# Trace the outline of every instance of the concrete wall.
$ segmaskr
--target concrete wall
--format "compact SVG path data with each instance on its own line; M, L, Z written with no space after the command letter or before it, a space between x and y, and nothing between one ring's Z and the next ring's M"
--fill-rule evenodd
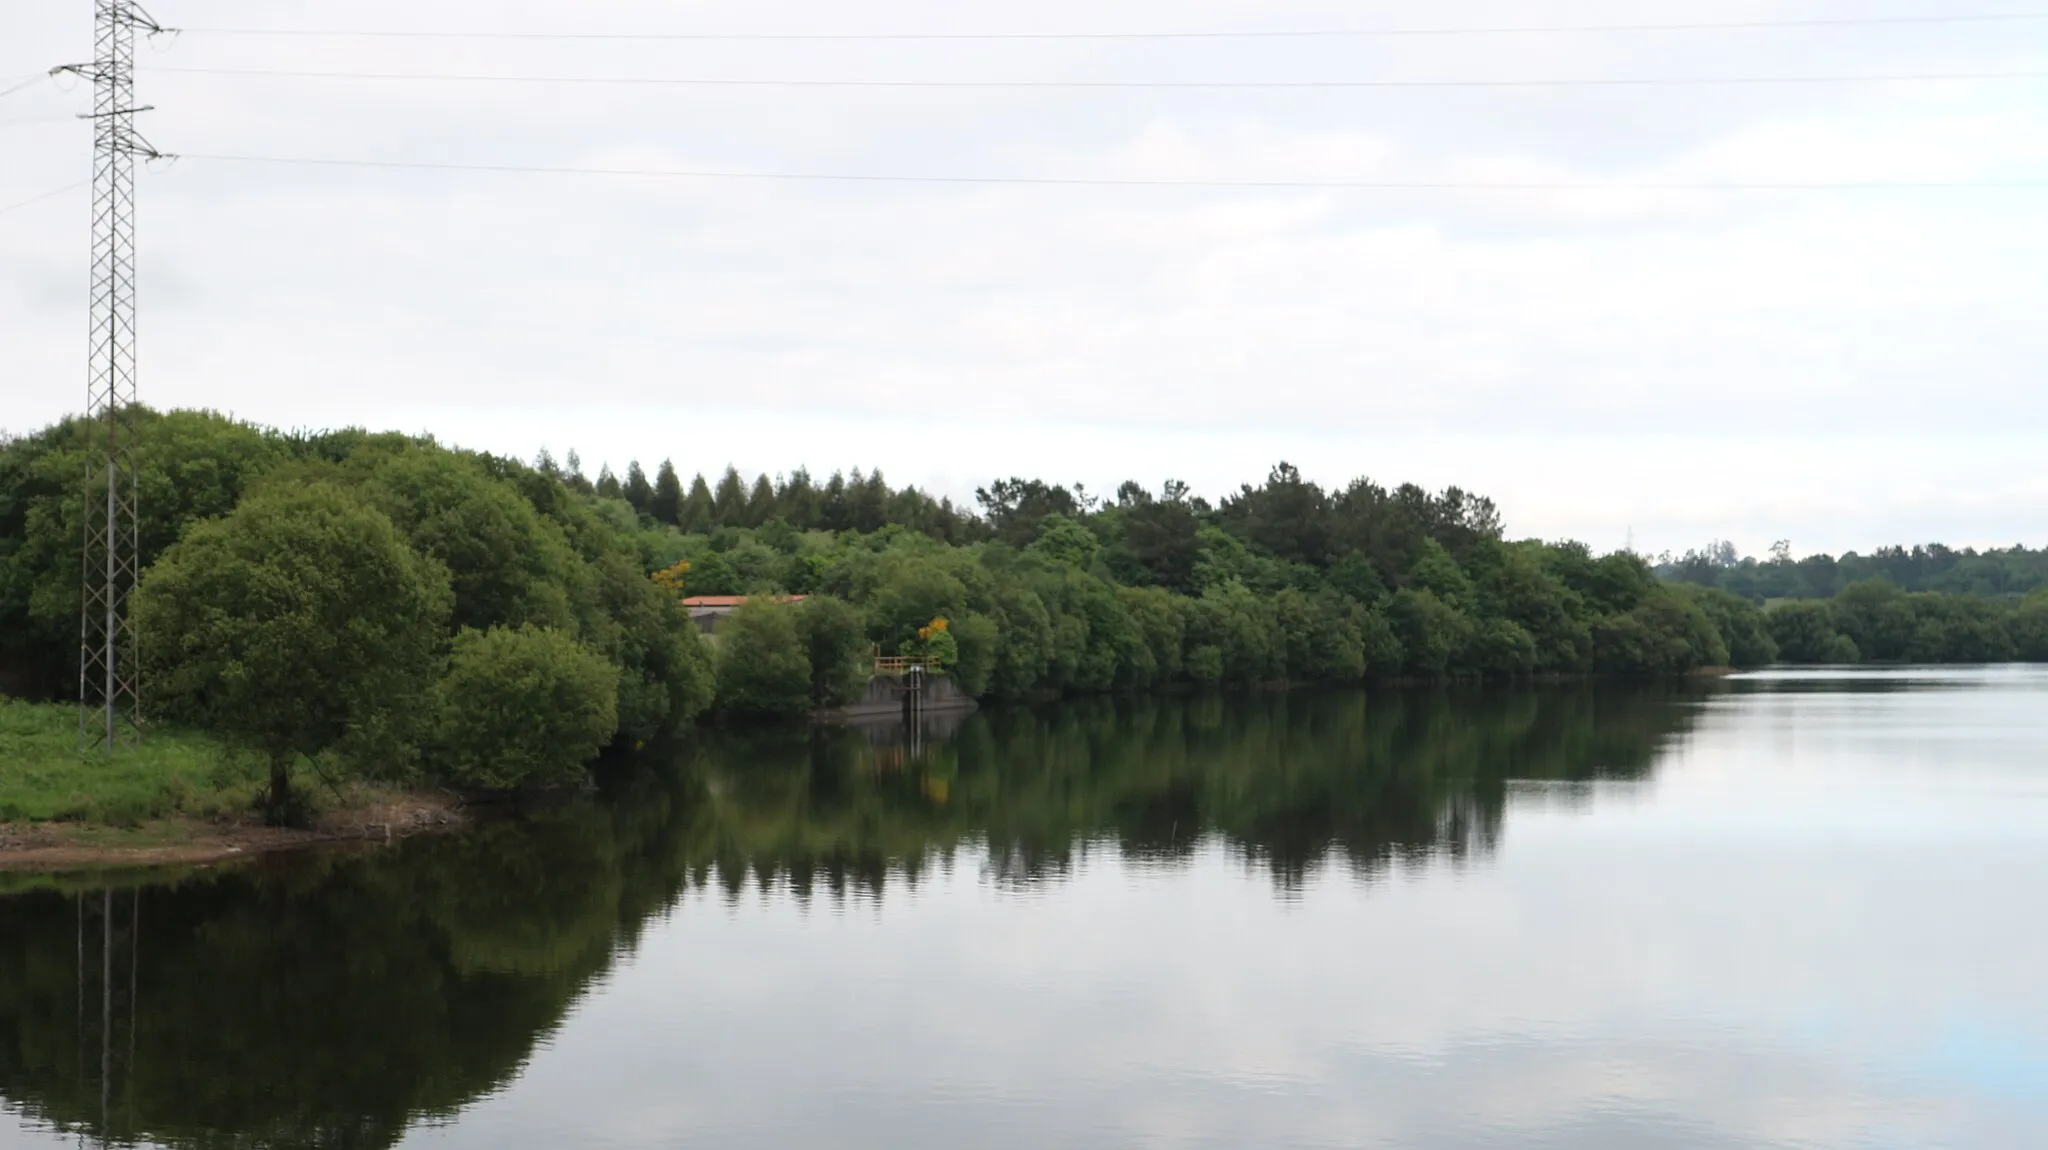
M903 714L905 693L904 680L891 676L872 676L863 697L832 714L843 719L896 718ZM921 711L926 713L949 712L971 712L979 706L974 699L963 691L950 676L930 676L925 681Z

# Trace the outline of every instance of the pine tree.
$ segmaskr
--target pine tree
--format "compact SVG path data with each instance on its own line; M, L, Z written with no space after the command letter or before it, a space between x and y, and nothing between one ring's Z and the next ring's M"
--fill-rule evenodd
M744 526L747 499L745 486L735 467L728 466L715 491L713 507L715 524L720 527L733 526Z
M594 491L594 486L584 474L579 453L571 448L566 457L566 472L563 478L564 484L581 495L591 495Z
M777 501L770 478L764 473L758 477L751 491L746 511L746 527L758 527L777 516Z
M778 490L776 497L778 514L798 530L810 530L819 524L819 493L807 469L799 467L790 473Z
M653 490L640 464L635 460L630 463L624 489L624 496L637 512L645 514L652 499Z
M848 520L847 493L848 484L845 474L836 471L825 486L820 503L819 525L828 531L837 532L847 529L850 525Z
M709 534L714 526L714 506L712 494L702 473L695 476L682 510L679 526L686 532Z
M607 465L602 465L595 486L595 493L602 498L613 499L623 498L623 489L618 479Z
M876 531L886 524L889 490L881 471L878 469L864 479L858 469L854 472L848 487L847 496L850 527L864 533Z
M664 460L658 471L648 512L656 521L673 526L679 526L683 497L683 491L672 461Z

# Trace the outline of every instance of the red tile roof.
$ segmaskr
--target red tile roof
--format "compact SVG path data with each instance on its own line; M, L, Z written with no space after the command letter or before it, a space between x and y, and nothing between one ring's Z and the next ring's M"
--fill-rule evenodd
M684 598L683 603L686 607L703 608L735 607L748 601L749 596L698 596ZM778 602L800 602L805 600L808 596L774 596Z

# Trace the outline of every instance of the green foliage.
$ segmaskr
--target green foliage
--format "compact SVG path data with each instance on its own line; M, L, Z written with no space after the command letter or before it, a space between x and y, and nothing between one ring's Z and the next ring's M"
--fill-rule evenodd
M2016 657L2027 662L2048 663L2048 587L2031 592L2015 612L2010 628Z
M877 569L877 581L866 597L869 635L889 651L914 638L918 630L937 618L951 618L964 614L968 608L966 585L937 558L920 550L895 550L884 556Z
M957 659L952 672L960 688L971 696L980 696L988 692L997 667L1002 636L1000 626L989 616L970 612L953 624L952 632L956 645Z
M1038 536L1028 549L1031 553L1042 556L1054 562L1084 571L1090 568L1100 548L1099 540L1088 529L1062 515L1047 516L1040 524Z
M918 631L914 637L899 645L901 653L907 657L920 660L930 668L949 668L958 663L958 647L950 627L950 621L940 618Z
M864 622L859 612L842 600L826 596L814 596L802 603L795 612L795 622L809 665L811 705L818 707L838 707L861 697L871 672Z
M265 756L271 764L273 813L282 813L291 761L352 742L363 756L407 746L432 679L451 598L445 569L415 554L388 518L353 493L333 484L313 483L252 494L226 517L194 525L146 574L135 595L134 623L142 636L148 696L173 719L214 731Z
M1404 655L1403 670L1410 675L1437 677L1450 672L1452 659L1472 642L1471 620L1455 607L1444 602L1432 589L1409 587L1395 593L1389 608L1389 619Z
M1765 616L1771 637L1777 646L1782 660L1796 664L1842 664L1860 662L1861 656L1854 641L1837 630L1833 608L1829 603L1817 601L1789 601L1773 605Z
M1779 650L1762 611L1746 600L1718 588L1687 586L1678 590L1707 617L1724 643L1730 665L1744 669L1765 666L1778 661Z
M1387 595L1387 589L1378 571L1367 557L1360 551L1352 550L1344 553L1330 568L1326 574L1328 586L1360 604L1370 606L1379 604Z
M1909 597L1917 623L1908 659L1917 662L1956 663L1991 663L2012 661L2016 646L2006 624L2009 608L1977 595L1937 595L1922 593Z
M1770 564L1838 597L1813 609L1761 611L1743 592L1666 581L1634 554L1596 555L1580 544L1504 541L1494 506L1454 487L1439 493L1362 481L1327 491L1284 464L1212 507L1172 481L1155 494L1128 482L1104 505L1081 488L1007 479L979 492L984 519L870 473L746 477L727 467L713 490L700 473L686 488L673 464L590 483L542 458L533 465L446 449L428 440L351 431L313 436L274 436L204 413L144 414L145 466L145 558L265 493L329 488L381 511L423 565L445 572L451 589L446 626L425 628L423 642L445 645L457 628L550 629L601 656L618 671L616 744L638 745L716 706L735 712L789 714L856 694L864 646L946 659L972 694L1009 697L1137 691L1174 683L1353 682L1363 678L1516 679L1537 675L1673 675L1713 665L1759 666L1783 658L1951 661L2043 657L2048 606L2013 596L2025 563L1999 551L2003 583L1981 595L1909 593L1885 582L1856 581L1850 557ZM53 695L75 678L78 493L88 452L75 423L0 445L0 690ZM796 615L804 704L794 703L794 660L770 642L729 668L686 620L679 596L812 595L817 615ZM348 725L334 752L393 772L413 766L417 707L396 695ZM1932 551L1885 558L1892 565L1982 574L1988 556ZM940 617L952 624L942 640L918 633ZM648 578L671 567L683 572L681 588Z
M1471 580L1445 548L1433 539L1424 539L1419 546L1419 553L1404 582L1405 586L1433 593L1439 600L1463 612L1470 612L1476 605L1476 597Z
M729 466L721 478L713 494L712 511L712 524L721 527L738 527L745 526L747 495L744 483L736 469Z
M1610 675L1649 676L1683 674L1703 667L1727 665L1728 650L1706 615L1691 602L1664 588L1646 587L1641 599L1630 612L1607 616L1592 628L1595 669Z
M770 599L754 598L738 607L719 626L717 660L717 703L722 712L745 716L794 716L810 710L813 696L813 667L796 617L800 608Z
M1668 579L1698 585L1718 587L1754 602L1791 598L1829 598L1856 585L1880 579L1903 593L1982 596L1989 598L2017 598L2048 584L2048 548L2032 549L2021 546L1980 552L1970 548L1958 550L1939 545L1881 547L1867 556L1851 552L1838 557L1820 554L1794 560L1789 543L1780 543L1769 559L1739 557L1733 545L1718 541L1703 549L1660 560L1659 574Z
M1088 512L1090 501L1083 489L1046 484L1041 481L1013 478L999 481L976 491L976 498L997 538L1012 546L1022 548L1038 538L1041 524L1048 516L1077 517Z
M1186 485L1169 481L1161 498L1155 499L1132 482L1119 492L1119 504L1101 516L1115 541L1104 557L1123 583L1134 585L1154 585L1187 595L1196 591L1195 570L1201 556L1200 528L1203 506L1187 498Z
M1283 562L1317 566L1327 560L1329 498L1317 485L1304 481L1296 468L1284 461L1273 468L1264 487L1245 486L1221 504L1221 521L1235 533Z
M665 730L684 724L710 709L715 691L711 652L672 595L641 574L637 565L621 551L610 551L599 555L590 567L603 624L587 629L582 641L604 652L621 670L618 706L619 740L628 745L643 743Z
M633 461L629 467L627 478L623 486L624 497L636 512L642 514L651 514L653 495L653 489L638 461Z
M1842 589L1831 603L1830 622L1853 642L1862 657L1877 661L1899 661L1912 657L1917 644L1919 621L1907 595L1886 579L1871 579L1858 582Z
M452 626L478 628L531 625L569 629L576 623L572 600L588 598L583 572L560 527L544 519L517 490L493 477L474 459L435 449L407 449L391 455L360 453L350 463L369 474L362 493L404 532L415 550L440 562L449 572L454 593Z
M1496 678L1520 678L1535 670L1538 654L1535 639L1515 620L1494 617L1480 619L1474 625L1462 655L1463 664L1486 676Z
M464 630L455 637L446 672L436 688L437 708L434 773L458 787L494 791L573 786L585 779L585 767L612 738L618 724L619 668L563 632L527 626L517 629Z
M683 506L683 492L678 475L671 460L664 460L660 467L645 509L648 515L658 522L672 526L680 526Z
M88 462L94 455L96 427L74 417L34 435L0 443L0 689L44 697L76 692L83 495ZM290 457L291 447L282 439L207 411L156 412L141 408L135 410L139 566L146 567L176 540L187 523L229 513L254 481Z

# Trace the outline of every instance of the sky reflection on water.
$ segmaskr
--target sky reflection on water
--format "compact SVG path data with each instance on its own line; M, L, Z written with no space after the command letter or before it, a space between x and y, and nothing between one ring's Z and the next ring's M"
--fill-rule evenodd
M412 960L443 982L416 1007L444 1015L390 1042L447 1044L450 1054L405 1062L449 1080L435 1097L364 1075L359 1109L392 1116L407 1147L1117 1146L2014 1147L2048 1143L2048 932L2039 913L2048 839L2048 671L1998 670L1929 689L1856 675L1834 691L1753 678L1693 696L1590 701L1584 694L1386 705L1297 698L1109 708L1075 720L987 716L952 744L958 756L891 773L827 755L773 769L764 753L703 754L658 820L590 823L535 847L514 835L491 849L432 843L331 866L328 876L206 881L158 894L166 917L143 943L177 952L176 930L221 932L250 897L359 898L359 914L414 914L435 944L414 961L384 943L388 969L308 968L339 1005L304 1031L362 1059L381 1049L350 1022ZM38 1117L0 1125L0 1148L54 1145L45 1120L93 1093L34 1050L32 1019L64 1022L69 970L47 1004L26 991L1 1012L0 1092ZM309 1145L356 1104L343 1094L314 1109L276 1103L270 1145ZM229 1111L166 1104L139 1124L164 1142L201 1146ZM516 1025L462 1056L466 1011L497 996L535 1004ZM0 899L8 924L69 932L64 907L47 895ZM861 873L878 850L888 877L831 894L830 859ZM507 862L532 849L567 879L560 888ZM438 903L422 891L450 871L466 884ZM216 1075L249 1067L201 1042ZM1153 826L1162 810L1190 817L1198 833ZM222 1021L253 1032L267 1017L255 1008ZM542 912L522 913L518 891L540 889ZM899 851L927 844L912 881Z

